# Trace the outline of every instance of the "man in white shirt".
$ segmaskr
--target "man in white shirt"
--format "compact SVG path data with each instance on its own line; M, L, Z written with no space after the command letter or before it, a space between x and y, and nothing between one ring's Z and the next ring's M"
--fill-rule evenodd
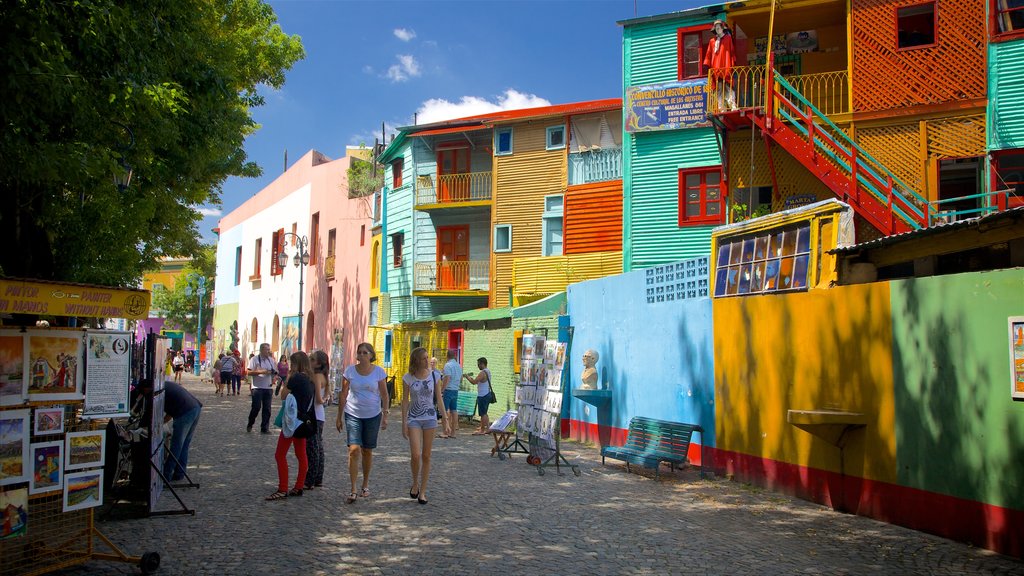
M250 359L247 369L248 375L252 377L253 390L252 395L252 405L247 424L247 432L251 432L258 414L262 409L261 426L261 434L268 434L271 415L271 409L273 378L276 372L276 363L271 355L269 343L261 343L259 354Z
M457 435L458 425L457 403L459 388L463 374L463 369L457 359L457 351L449 348L446 355L447 361L443 369L443 381L445 386L443 394L444 409L446 413L445 423L447 436L454 439Z

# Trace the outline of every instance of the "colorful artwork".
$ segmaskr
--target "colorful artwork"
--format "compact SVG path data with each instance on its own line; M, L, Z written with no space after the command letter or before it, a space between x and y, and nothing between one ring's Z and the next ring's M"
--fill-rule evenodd
M809 30L790 33L786 35L786 51L790 54L796 54L810 52L814 51L818 49L818 36L816 30Z
M26 409L20 410L10 410L0 412L0 486L28 481L30 475L29 468L26 464L26 457L29 451L30 425L30 411Z
M1011 396L1015 399L1024 399L1024 316L1009 317L1010 343L1011 373Z
M0 333L0 406L20 405L25 402L27 381L24 376L25 371L24 352L25 339L22 335L11 332Z
M67 434L65 451L66 457L65 470L73 470L98 466L102 466L105 443L105 431L71 432Z
M282 317L281 332L281 354L289 356L298 349L299 323L300 317L298 316Z
M103 469L98 469L66 474L63 504L63 512L85 509L100 506L103 501Z
M25 487L20 489L10 490L0 492L0 540L24 536L27 530L28 508L28 491Z
M64 433L64 408L59 407L54 407L36 408L34 416L34 421L33 434L38 436L43 435Z
M33 401L82 399L80 360L82 354L82 339L80 333L67 336L39 332L29 334L29 378L28 395Z
M627 132L632 133L707 126L708 122L706 111L708 82L706 78L672 82L667 83L627 87L625 101L626 121L625 128Z
M60 441L51 441L53 442L37 443L31 445L32 477L29 489L32 495L60 490L63 485L62 467L64 442Z

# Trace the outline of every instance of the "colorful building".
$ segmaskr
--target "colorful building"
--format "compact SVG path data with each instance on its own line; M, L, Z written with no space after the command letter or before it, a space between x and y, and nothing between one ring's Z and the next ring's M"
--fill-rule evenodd
M136 322L135 337L137 341L144 341L146 334L152 331L171 340L172 348L179 350L196 350L196 333L178 327L166 326L162 311L155 307L151 307L149 318ZM159 269L145 274L142 281L142 289L153 292L174 288L179 280L183 279L184 269L192 261L188 258L165 257L161 259Z

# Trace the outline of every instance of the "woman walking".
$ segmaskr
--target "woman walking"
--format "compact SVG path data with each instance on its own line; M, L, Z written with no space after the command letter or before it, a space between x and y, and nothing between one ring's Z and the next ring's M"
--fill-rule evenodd
M314 391L314 407L317 424L316 434L310 437L306 443L307 460L309 461L309 470L305 480L305 489L312 489L316 487L322 487L323 481L324 465L323 430L325 419L325 410L324 406L328 381L327 376L329 372L329 360L325 352L321 350L314 350L311 355L312 380Z
M343 374L336 425L340 433L344 426L347 430L348 457L351 491L345 502L353 504L358 496L370 497L369 480L372 465L372 452L376 448L379 430L386 429L390 403L386 382L386 372L374 363L377 359L372 344L364 342L358 345L356 351L356 364L347 367ZM360 491L356 493L356 484L360 465L362 463L363 479Z
M286 422L279 437L275 454L279 481L278 490L266 498L266 500L277 500L292 496L301 496L308 468L306 453L306 438L312 434L301 431L306 427L299 425L292 427L290 422ZM305 352L299 351L290 355L290 372L286 382L278 390L282 403L288 402L288 396L292 396L295 403L296 415L296 423L307 421L313 414L314 392L310 377L311 369L309 358ZM289 472L287 458L288 448L293 446L298 465L298 475L293 488L288 490Z
M419 504L427 504L426 492L430 473L432 445L439 418L437 406L443 406L442 391L442 374L429 368L429 358L425 348L420 347L413 350L410 357L409 370L403 377L402 411L403 427L403 437L408 439L410 446L412 481L409 497L418 500Z

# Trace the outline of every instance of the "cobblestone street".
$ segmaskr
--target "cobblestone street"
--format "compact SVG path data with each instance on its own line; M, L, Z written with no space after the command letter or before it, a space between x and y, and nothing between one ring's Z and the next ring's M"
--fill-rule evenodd
M202 488L181 490L182 497L197 515L99 522L99 529L130 554L159 551L162 575L287 574L868 574L1022 574L1023 562L939 538L720 479L701 480L697 469L665 474L660 482L647 474L628 473L620 462L602 466L597 448L567 443L567 457L582 467L582 477L541 475L519 455L505 461L488 457L491 437L470 436L465 428L457 440L436 440L428 505L422 507L408 497L410 478L406 443L401 436L398 416L381 436L371 483L372 496L347 506L348 481L343 437L334 428L335 406L328 409L326 487L282 501L263 501L277 487L273 454L278 436L245 433L249 396L214 397L211 387L190 379L185 383L205 404L192 447L190 475ZM131 565L96 561L59 573L75 576L137 573ZM167 509L176 504L166 491L160 503Z

